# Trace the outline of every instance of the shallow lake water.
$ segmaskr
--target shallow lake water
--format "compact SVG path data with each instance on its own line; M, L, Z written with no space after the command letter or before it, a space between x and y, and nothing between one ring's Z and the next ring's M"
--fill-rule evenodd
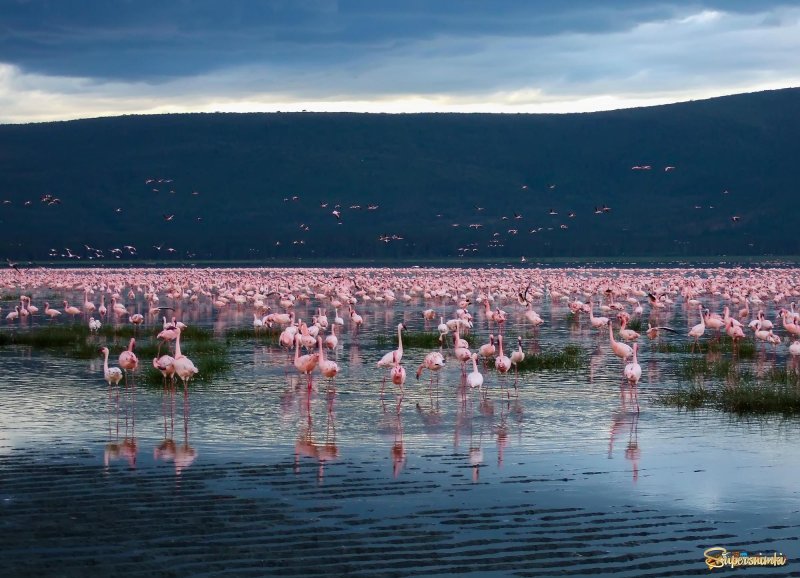
M785 553L790 563L782 568L750 568L747 575L798 575L800 419L738 418L713 410L683 411L656 404L658 393L684 385L676 368L684 353L657 353L643 334L638 357L643 369L637 401L622 383L623 364L610 350L607 332L592 329L586 317L571 318L566 304L545 299L533 304L547 322L536 330L526 324L521 306L507 302L506 349L522 334L527 355L569 342L582 346L582 367L498 376L494 370L483 370L488 397L464 387L458 363L451 355L436 382L413 374L428 349L406 348L402 362L409 374L401 397L375 364L394 345L378 342L378 335L391 335L402 320L411 332L434 331L439 321L423 321L421 311L429 306L445 311L441 303L415 297L410 303L363 303L364 326L355 334L346 320L334 358L342 368L333 385L315 372L311 391L275 340L242 338L230 342L231 371L190 385L186 397L179 383L174 400L159 387L142 383L112 392L102 377L102 359L73 359L23 346L0 347L0 571L1 576L214 576L523 576L586 575L661 576L708 574L702 553L708 548ZM178 317L188 324L217 330L252 327L252 306L216 308L175 303ZM661 340L687 343L686 331L696 320L679 301L660 319L680 331ZM766 348L741 364L754 367L789 363L785 344L774 351ZM490 329L482 309L472 306L477 344L487 342ZM91 338L111 349L113 365L127 339ZM310 319L318 303L296 303L297 318ZM140 330L154 336L162 326L150 318ZM35 316L26 323L34 329L49 323ZM723 303L711 298L704 305L720 312ZM186 339L181 349L191 357L193 343Z

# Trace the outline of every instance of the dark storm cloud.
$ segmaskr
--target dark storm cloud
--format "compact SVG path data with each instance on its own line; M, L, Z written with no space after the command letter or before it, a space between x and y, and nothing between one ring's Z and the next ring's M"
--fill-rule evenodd
M312 70L375 58L405 50L417 43L450 37L454 44L436 43L436 53L470 48L459 45L458 39L551 37L566 33L597 35L630 29L640 24L670 18L689 10L715 9L744 12L764 12L781 3L714 0L687 3L669 2L654 4L624 0L603 3L592 0L553 2L517 0L394 0L390 1L372 0L187 0L175 2L147 0L0 0L0 62L16 66L24 72L56 76L73 76L106 80L160 82L175 78L205 74L221 69L256 66L275 68L297 67Z

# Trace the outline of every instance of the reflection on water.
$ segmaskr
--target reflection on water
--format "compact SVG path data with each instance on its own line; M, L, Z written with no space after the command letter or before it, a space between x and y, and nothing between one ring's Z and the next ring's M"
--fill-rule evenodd
M182 419L183 417L183 440L179 445L175 440L174 430L176 406L176 387L175 382L166 383L162 391L162 408L164 439L155 446L153 454L154 461L173 462L175 469L176 476L180 476L183 470L192 465L197 457L197 450L189 444L190 397L188 390L184 389Z
M136 417L136 400L134 387L123 386L119 385L108 385L108 441L105 445L103 457L104 469L108 471L111 463L120 460L126 460L131 469L135 469L138 450L137 440L135 431Z
M313 390L305 389L296 398L297 403L296 408L299 430L294 446L295 473L299 473L301 458L312 458L318 462L317 479L318 483L323 483L325 465L329 462L336 460L340 457L339 448L336 441L336 419L335 410L336 392L335 388L331 387L325 391L325 410L324 427L320 427L319 433L315 428L312 402Z
M570 317L567 305L558 301L536 303L546 323L538 328L525 326L524 308L507 304L506 334L521 327L526 357L573 342L583 348L581 368L520 374L518 380L483 367L484 389L470 389L449 346L445 367L415 380L413 372L433 348L406 348L402 362L410 371L401 391L375 363L394 345L376 341L404 321L412 332L436 331L440 316L451 317L455 304L444 298L435 301L436 319L425 321L419 313L431 303L417 297L407 304L358 303L364 324L353 328L344 306L345 326L337 330L338 346L328 355L341 365L334 385L315 373L311 390L292 364L293 351L267 336L229 341L231 372L208 382L194 382L186 393L145 383L142 367L117 387L108 387L96 360L69 359L21 348L0 348L0 361L7 377L0 388L6 402L0 408L0 497L12 504L25 492L9 489L6 480L18 473L21 480L37 463L49 466L35 474L50 484L56 470L70 491L105 491L113 497L135 485L145 495L155 495L180 480L182 496L201 512L241 499L234 512L256 511L278 534L288 529L356 526L366 519L376 525L358 531L377 537L405 523L404 533L422 527L434 541L445 522L478 541L498 532L515 541L506 554L559 521L544 520L515 534L505 518L532 519L544 508L565 509L562 536L580 534L586 545L568 547L592 551L605 549L590 537L605 528L580 526L612 509L630 507L621 518L634 519L649 510L654 518L679 509L672 523L696 542L683 543L683 557L708 536L728 536L732 544L784 537L778 530L768 530L750 520L773 516L775 503L790 504L796 499L796 480L800 475L800 429L794 420L753 422L735 420L712 411L680 412L653 404L655 393L685 383L678 366L688 354L659 352L641 331L639 361L645 371L638 388L621 383L624 363L611 352L607 333L593 329L584 316ZM205 296L193 304L164 299L184 322L212 329L222 338L230 328L252 327L252 312L244 306L210 307ZM697 322L697 312L670 304L642 320L681 329L678 335L662 332L657 341L670 345L687 345L686 328ZM798 372L798 361L768 344L750 358L736 358L736 368L764 375L777 365ZM98 490L90 479L52 468L64 461L106 473L106 486ZM475 344L486 343L491 326L482 308L473 307ZM92 336L92 345L109 345L115 358L126 345L124 338ZM311 319L318 306L314 300L294 303L297 318ZM227 537L227 546L242 542L257 522L239 520L241 533ZM150 336L161 330L162 322L148 315L138 332ZM730 353L708 350L705 336L699 360L729 359ZM620 556L624 556L631 531L620 521ZM467 524L490 518L496 508L498 519L485 524L485 535ZM660 549L665 552L677 534L666 531ZM254 560L261 554L244 548L240 557ZM648 518L637 522L643 529L658 525ZM679 516L698 514L693 527ZM162 508L172 507L165 496L155 501ZM436 554L459 549L447 542ZM717 528L705 520L714 517L722 520ZM192 356L192 341L180 344ZM431 574L446 574L441 568L429 568ZM501 575L506 566L486 570Z
M631 462L633 483L637 482L639 474L639 460L641 456L638 440L638 426L640 411L638 400L638 386L625 383L620 386L620 405L612 414L612 422L608 445L608 459L613 459L614 441L627 434L627 443L624 453L625 458Z

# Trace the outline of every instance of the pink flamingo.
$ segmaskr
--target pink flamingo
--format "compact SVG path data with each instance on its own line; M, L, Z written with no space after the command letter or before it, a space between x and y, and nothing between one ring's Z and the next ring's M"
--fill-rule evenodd
M138 359L134 352L135 342L135 338L131 338L129 344L128 349L120 353L118 360L121 368L126 371L135 371L138 365Z
M300 357L300 343L299 336L295 335L294 337L295 351L294 364L299 373L306 375L309 394L312 388L312 379L311 374L317 365L319 359L317 354L307 354Z
M398 347L396 350L386 353L376 364L377 367L392 367L397 362L401 362L403 354L402 335L402 331L406 329L405 323L400 323L397 325Z
M319 369L322 375L333 380L339 371L339 365L334 361L325 359L322 336L317 337L319 352Z
M182 381L184 386L185 400L188 399L188 382L193 376L199 372L198 368L193 363L189 358L182 354L180 347L180 343L181 329L176 327L177 333L175 344L175 355L173 363L174 372Z
M499 353L495 360L495 366L498 371L502 374L507 373L511 366L511 360L503 352L503 348L502 333L498 338Z
M512 352L510 358L511 363L514 365L515 373L515 385L518 377L518 364L522 362L525 358L525 354L522 347L522 337L518 335L518 349Z
M613 352L616 356L621 358L623 362L632 355L633 349L625 343L617 342L614 337L613 332L613 327L611 321L608 322L610 341L611 347Z

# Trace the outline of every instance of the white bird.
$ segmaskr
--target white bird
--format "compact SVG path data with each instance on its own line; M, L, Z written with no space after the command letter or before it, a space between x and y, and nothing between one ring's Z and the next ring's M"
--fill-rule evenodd
M481 388L483 383L483 375L479 371L477 367L477 353L472 354L473 371L467 375L466 382L471 388Z
M119 367L113 367L109 368L108 363L109 351L107 347L103 347L100 351L104 356L104 362L103 366L104 374L104 378L110 385L117 385L124 375Z
M627 364L624 369L623 374L626 380L633 385L637 385L641 377L642 369L637 359L638 344L636 342L633 347L633 357L632 362Z
M403 354L402 335L402 331L406 329L405 323L400 323L397 325L398 343L398 348L395 350L387 353L376 363L377 367L384 367L386 368L394 366L395 362L399 363L402 359Z

